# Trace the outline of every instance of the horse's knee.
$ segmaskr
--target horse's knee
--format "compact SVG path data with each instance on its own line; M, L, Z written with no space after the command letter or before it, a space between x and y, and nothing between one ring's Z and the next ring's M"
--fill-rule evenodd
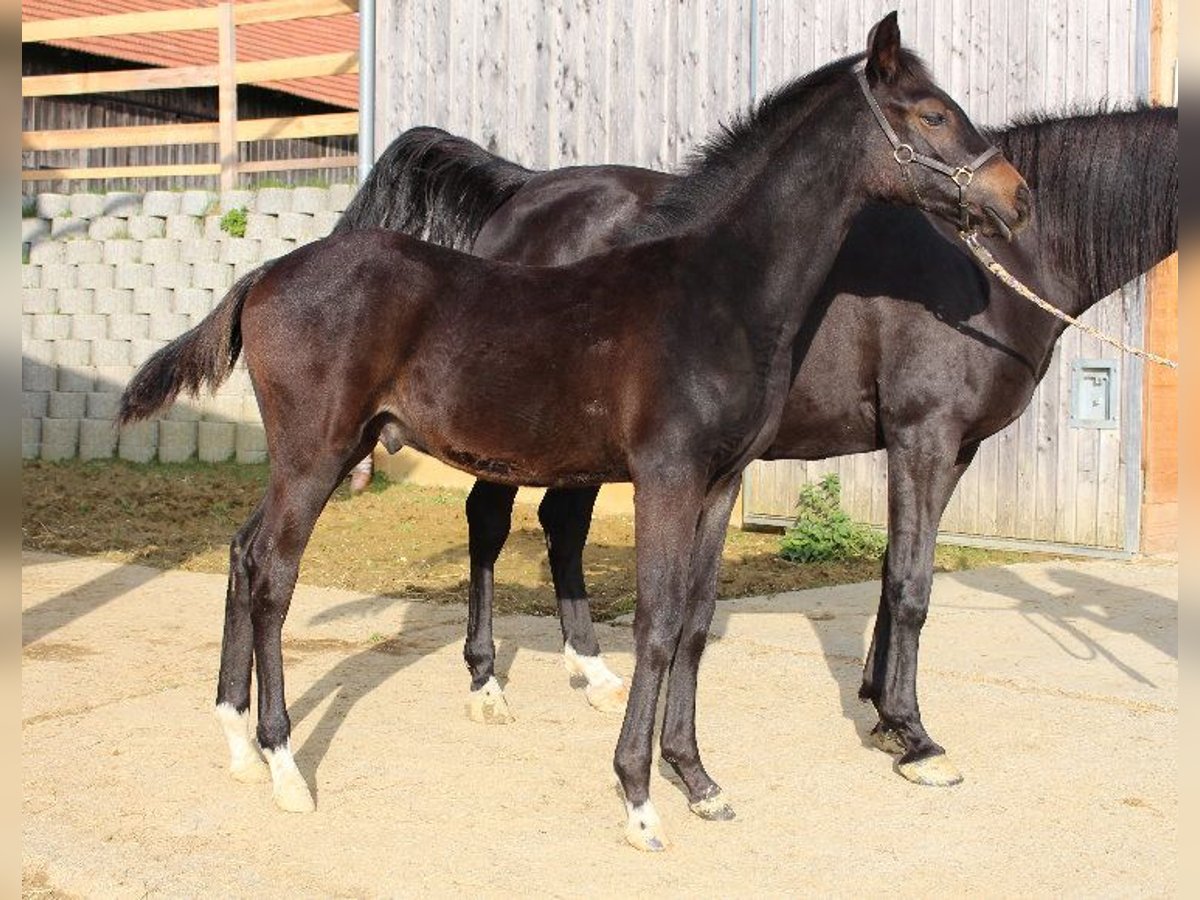
M927 619L930 590L929 579L919 578L901 580L894 585L889 598L889 610L893 626L903 629L921 630Z

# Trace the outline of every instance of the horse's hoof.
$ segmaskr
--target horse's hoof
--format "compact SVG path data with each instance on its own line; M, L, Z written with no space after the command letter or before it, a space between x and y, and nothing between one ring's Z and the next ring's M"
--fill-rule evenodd
M628 817L625 829L625 838L634 848L647 852L661 852L667 849L668 843L660 820L652 804L648 801L638 808L627 804Z
M697 801L689 803L690 810L701 818L710 821L727 821L735 818L735 813L724 797L723 793L719 790L710 797Z
M879 723L871 730L870 739L876 748L891 755L898 756L903 755L907 750L898 732Z
M470 720L483 724L505 724L515 721L502 689L493 676L480 688L472 691L467 709Z
M271 780L270 769L266 762L256 754L239 760L230 766L230 772L234 780L243 783L264 783Z
M589 685L585 690L585 695L590 705L599 712L610 714L623 714L626 708L629 694L628 687L624 681L613 683L594 685Z
M914 783L927 786L944 787L956 785L963 781L963 775L949 760L945 752L936 755L898 764L898 770L903 777Z
M312 813L315 809L315 803L307 785L298 772L284 777L274 786L273 795L276 805L283 811L296 813Z

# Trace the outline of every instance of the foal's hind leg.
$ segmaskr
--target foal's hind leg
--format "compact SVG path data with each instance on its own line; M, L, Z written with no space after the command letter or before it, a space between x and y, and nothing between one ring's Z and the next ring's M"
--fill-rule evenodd
M504 693L494 675L495 649L492 630L495 562L510 532L512 508L517 488L477 480L465 503L469 529L470 574L468 632L464 648L464 658L472 676L468 714L473 721L490 724L503 724L513 721Z
M698 527L691 567L691 593L684 622L668 679L666 708L661 741L663 758L671 764L685 785L691 810L702 818L713 820L729 820L735 815L716 782L708 775L701 761L696 734L696 696L699 663L704 650L716 603L718 574L729 519L741 480L735 478L710 490Z
M250 578L246 560L246 552L262 521L264 501L260 502L230 544L230 564L220 670L215 713L222 725L230 750L230 772L236 780L246 782L267 781L270 777L269 770L253 739L249 718L251 675L253 660L253 628L251 620Z
M944 749L931 739L921 721L916 686L920 631L926 619L931 588L937 528L949 497L974 454L973 447L956 456L957 450L935 444L889 448L889 531L880 609L866 662L860 697L873 701L881 717L873 736L881 749L902 753L898 767L904 777L917 783L936 786L957 784L963 777L946 755Z
M550 566L559 607L566 667L570 674L582 676L587 682L585 694L592 707L602 712L622 712L629 696L625 682L609 669L602 656L592 622L583 571L583 551L586 543L598 487L547 490L539 507L539 520L544 530Z
M282 630L296 582L300 560L322 508L348 468L332 460L317 461L301 473L275 459L261 523L251 541L246 557L249 576L255 664L258 686L258 714L257 737L270 768L275 802L285 811L308 812L314 808L312 796L292 757L290 746L290 722L286 708L282 654Z

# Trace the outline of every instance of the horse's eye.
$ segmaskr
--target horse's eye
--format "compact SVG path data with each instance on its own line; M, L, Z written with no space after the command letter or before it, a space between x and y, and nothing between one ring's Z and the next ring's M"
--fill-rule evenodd
M946 116L941 113L927 113L920 116L920 117L925 124L932 127L936 127L945 124L946 120Z

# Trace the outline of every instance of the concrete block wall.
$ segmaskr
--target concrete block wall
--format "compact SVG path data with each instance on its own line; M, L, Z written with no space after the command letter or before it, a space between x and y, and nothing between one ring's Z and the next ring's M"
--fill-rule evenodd
M267 450L255 400L243 361L215 395L177 403L162 419L117 430L114 421L119 395L137 367L162 346L203 319L240 275L303 244L327 235L354 194L352 184L327 187L267 188L256 191L156 191L141 195L124 192L38 195L22 220L22 456L47 460L121 458L137 461L264 461ZM219 227L225 211L244 207L248 211L245 237L233 238Z

